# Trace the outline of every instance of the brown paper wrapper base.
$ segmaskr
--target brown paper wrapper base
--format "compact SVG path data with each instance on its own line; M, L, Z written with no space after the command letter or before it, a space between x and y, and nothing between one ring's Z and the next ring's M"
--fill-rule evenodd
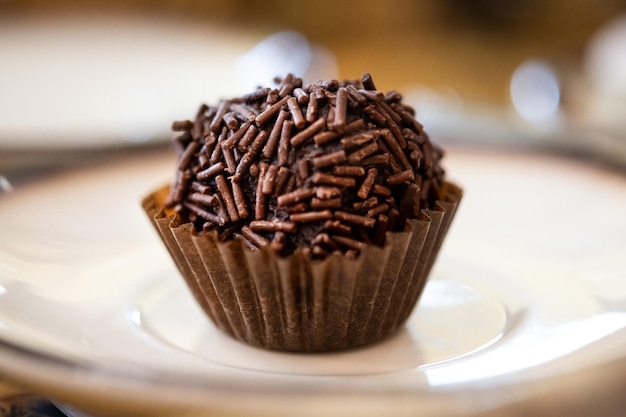
M418 301L462 196L461 188L447 182L443 188L443 197L432 210L422 210L420 218L408 220L405 232L389 233L384 248L372 246L365 249L355 260L336 253L323 260L312 260L298 252L288 257L281 257L268 248L252 252L238 238L221 244L215 234L196 234L191 223L182 223L178 215L166 213L163 206L169 187L164 187L147 196L141 204L166 246L192 293L206 314L218 328L240 341L268 349L305 352L345 349L373 343L387 337L406 321Z

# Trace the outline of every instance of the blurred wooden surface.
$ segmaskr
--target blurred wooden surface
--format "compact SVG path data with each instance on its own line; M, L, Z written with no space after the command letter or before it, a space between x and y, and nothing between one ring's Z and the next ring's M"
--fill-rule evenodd
M284 0L257 2L251 0L209 1L193 0L123 0L95 1L61 0L53 2L42 0L6 0L0 3L0 14L64 11L132 12L166 15L256 29L262 37L278 30L292 29L300 31L312 41L326 47L336 54L342 77L355 78L365 71L373 73L379 88L385 90L414 83L438 87L448 86L458 91L465 99L495 103L508 103L508 81L515 68L526 59L534 57L561 59L576 63L584 51L585 44L596 29L610 18L626 10L626 0L587 0L575 2L564 0L516 0L507 2L450 0L436 1L389 0L384 2L369 2L326 0L299 2Z

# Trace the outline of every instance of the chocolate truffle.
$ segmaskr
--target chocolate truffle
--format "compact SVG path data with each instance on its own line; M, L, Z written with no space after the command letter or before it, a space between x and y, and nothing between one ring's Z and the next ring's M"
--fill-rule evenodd
M394 333L409 317L421 294L462 195L461 189L443 179L442 151L433 145L399 92L382 93L375 88L371 75L365 73L360 81L327 80L308 85L292 75L276 80L276 88L262 88L242 97L222 101L216 106L202 105L194 119L173 122L172 129L177 132L174 141L178 156L173 182L149 194L142 204L200 307L219 329L241 342L269 349L308 352L350 348L374 343Z
M366 245L384 246L387 231L404 231L407 218L418 218L421 209L433 209L444 180L444 171L440 164L443 152L433 144L414 115L414 110L403 102L400 93L393 91L384 94L376 89L370 75L365 73L360 81L323 81L304 86L302 80L290 74L277 81L276 88L263 88L242 97L222 101L216 106L201 106L194 120L175 121L171 128L178 133L174 140L179 157L176 176L167 205L193 224L198 234L216 230L221 241L239 237L251 248L269 246L285 257L299 248L317 260L337 251L356 257Z

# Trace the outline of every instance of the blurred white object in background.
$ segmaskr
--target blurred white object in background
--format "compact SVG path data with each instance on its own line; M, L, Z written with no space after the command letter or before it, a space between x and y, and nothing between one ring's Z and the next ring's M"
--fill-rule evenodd
M132 15L64 15L52 16L0 17L0 149L11 150L58 149L79 149L133 144L168 140L171 120L193 117L201 103L215 103L221 98L248 92L260 83L270 84L274 76L292 72L309 80L336 76L338 71L334 56L327 50L309 43L305 37L295 32L280 32L261 41L261 34L225 26L201 24L186 20L157 18Z
M559 113L560 99L560 88L559 81L555 72L547 63L536 60L530 60L525 62L516 69L511 79L510 88L510 94L513 105L519 115L524 119L532 123L546 123L551 121L558 117Z
M595 34L591 39L586 50L584 64L584 70L592 88L596 93L609 96L620 96L626 100L626 14L610 21Z
M604 133L618 135L622 141L626 144L626 135L624 127L626 127L626 14L608 21L606 25L599 29L589 42L584 55L583 71L588 82L588 89L587 118L589 122L601 128Z
M521 63L511 75L509 86L511 106L471 101L449 88L438 88L410 85L401 90L408 102L416 109L417 117L435 140L461 146L497 149L510 149L529 148L577 156L599 161L622 168L626 166L626 21L626 16L610 22L591 38L584 59L583 67L576 61L561 62L558 58L530 58Z
M178 20L119 15L64 15L44 17L31 16L10 18L4 17L0 27L0 146L11 149L54 148L79 148L141 142L169 138L169 125L174 118L191 117L203 101L216 99L232 91L230 64L253 43L251 34Z
M297 32L291 31L276 32L264 39L247 52L237 59L234 65L238 93L244 94L253 90L259 86L271 86L275 76L283 76L290 73L303 78L305 83L311 83L319 80L338 78L338 64L333 54L323 47L311 44L305 36Z
M193 116L202 102L211 103L234 94L233 62L258 42L259 34L226 27L195 23L187 20L130 15L53 15L47 16L0 17L0 149L11 150L106 147L168 139L171 120Z

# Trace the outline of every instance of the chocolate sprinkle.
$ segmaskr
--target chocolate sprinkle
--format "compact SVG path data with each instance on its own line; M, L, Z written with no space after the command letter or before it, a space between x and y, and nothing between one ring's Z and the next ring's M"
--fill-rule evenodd
M197 173L196 177L199 181L206 180L210 178L215 176L224 171L225 167L224 163L220 161L206 169Z
M194 123L189 120L184 120L180 121L175 121L173 122L171 127L172 131L178 132L181 131L183 132L191 130L193 128L193 124Z
M331 210L325 210L321 211L312 211L299 213L291 214L290 219L294 222L315 222L332 218L333 215Z
M289 97L287 102L294 124L297 129L301 129L305 127L307 122L301 110L300 105L296 97Z
M341 208L342 206L342 202L340 198L325 199L313 198L312 197L311 203L311 207L315 209L336 208Z
M317 146L321 146L336 139L340 136L340 132L336 131L325 131L315 135L313 138L314 141Z
M409 181L414 181L415 178L413 170L409 169L396 174L391 176L389 176L386 180L387 184L394 184L392 185L399 184Z
M278 167L275 165L270 165L267 171L263 180L262 191L263 194L272 194L273 192L277 174L278 172Z
M260 126L266 123L277 113L278 113L282 106L287 102L290 97L286 96L279 101L273 104L260 114L256 116L255 121L258 126Z
M378 197L374 196L362 201L357 201L353 203L353 209L357 211L360 211L374 207L379 204L378 203Z
M317 191L313 188L304 189L304 188L279 196L277 199L278 206L283 206L293 204L301 201L312 196Z
M249 146L257 135L258 129L256 125L252 124L246 131L245 133L237 145L237 149L238 149L243 152L247 151L247 150Z
M319 106L318 103L318 98L316 94L312 94L310 97L307 108L305 118L308 123L312 123L317 119Z
M325 127L327 121L323 118L320 118L306 128L290 139L290 142L293 147L297 147L303 144L314 135Z
M232 195L227 182L224 176L220 174L216 178L216 184L219 191L223 199L229 216L231 221L235 222L239 221L239 214Z
M337 151L317 157L313 158L311 162L312 162L313 167L318 168L322 168L339 164L346 161L347 158L344 150Z
M304 104L308 103L309 99L309 95L301 88L296 88L292 91L297 100L299 104Z
M375 224L375 220L367 217L345 212L341 211L334 212L334 217L346 223L359 226L369 227L373 227Z
M339 127L343 127L346 123L347 112L348 98L348 91L344 88L340 88L337 93L336 100L336 105L334 119L334 124L335 128Z
M266 174L268 169L268 164L263 161L260 165L256 188L255 211L255 220L263 220L266 216L266 195L262 191L265 179Z
M333 236L333 239L338 243L345 247L359 251L364 249L367 245L363 242L359 240L342 236Z
M345 177L340 177L323 173L321 172L317 172L312 176L312 180L314 184L319 184L336 185L346 187L354 187L356 183L355 178Z
M249 214L248 209L243 192L242 187L241 189L241 184L237 182L233 182L232 185L233 195L238 214L240 219L246 219Z
M377 142L373 142L357 150L352 153L347 157L347 161L351 164L357 163L366 157L376 152L379 148Z
M194 204L189 202L184 202L184 206L191 211L209 222L216 224L222 227L225 223L223 218L208 211L203 209L198 206Z
M370 168L367 173L367 175L356 194L362 199L366 199L369 195L370 191L374 185L374 182L378 174L378 170L375 168Z
M364 88L368 90L376 90L372 77L370 73L364 73L361 78L362 83Z
M282 128L281 133L278 150L278 164L282 166L287 165L288 163L291 133L293 125L293 121L284 121Z
M242 226L241 230L241 234L256 247L259 247L267 245L270 243L269 239L263 236L252 231L249 226Z
M387 231L403 229L407 219L420 217L420 209L434 207L445 173L439 164L443 153L433 145L415 116L414 109L402 102L402 96L394 90L386 93L377 90L370 74L365 73L360 80L327 80L307 85L291 74L276 79L277 88L263 88L238 98L220 101L217 106L201 105L194 120L173 121L172 130L177 133L172 142L178 153L177 174L168 198L168 206L193 223L198 234L216 231L221 241L239 237L252 249L268 245L282 255L288 255L298 248L316 258L323 258L337 251L355 257L369 244L384 246Z
M283 166L279 168L276 177L274 188L272 194L277 197L281 192L285 186L291 176L291 172L288 168Z
M365 170L362 166L342 165L335 165L333 168L333 174L341 176L357 176L357 177L365 175Z
M342 223L338 220L327 220L323 226L323 230L333 231L331 232L336 233L342 235L350 235L352 230L351 226Z
M209 129L211 132L216 133L220 130L223 120L225 114L229 105L228 101L221 101L218 106L215 117L213 119L210 124Z
M192 193L189 197L190 200L196 203L205 205L206 206L217 206L219 203L217 197L198 192L194 192L196 193Z
M280 231L288 233L294 233L297 231L297 227L295 223L279 221L255 220L250 223L250 227L253 231L258 232L275 232Z
M281 110L272 129L267 142L263 150L263 157L267 159L273 158L275 152L279 142L283 128L283 124L288 117L288 112Z
M231 149L235 147L239 141L244 135L248 130L253 122L249 121L242 125L240 129L239 129L231 136L226 140L221 143L222 149Z

